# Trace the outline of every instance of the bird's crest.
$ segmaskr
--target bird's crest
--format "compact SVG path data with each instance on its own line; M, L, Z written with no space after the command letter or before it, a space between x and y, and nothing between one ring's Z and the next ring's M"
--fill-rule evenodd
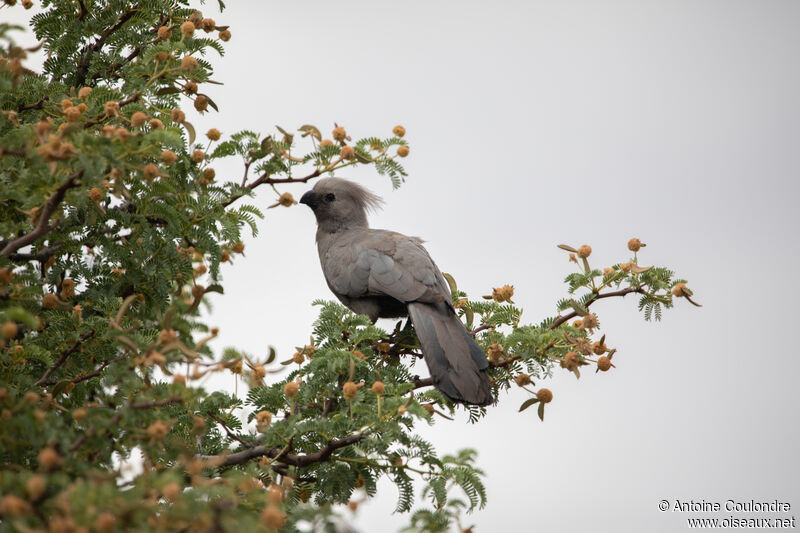
M347 196L359 207L366 212L373 212L381 208L384 202L381 197L373 193L359 184L342 178L330 177L320 179L312 189L319 195L323 195L329 193L333 193L338 197Z

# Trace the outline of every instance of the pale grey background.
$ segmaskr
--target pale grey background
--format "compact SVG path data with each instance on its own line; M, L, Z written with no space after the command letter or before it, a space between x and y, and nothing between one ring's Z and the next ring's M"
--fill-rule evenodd
M529 322L553 313L571 265L556 243L592 244L592 263L602 267L628 257L625 242L635 235L648 244L640 261L672 267L689 280L703 309L681 302L658 324L641 320L633 299L601 302L595 306L610 344L618 348L617 369L602 375L587 373L579 382L561 370L547 385L556 395L542 424L533 412L515 412L526 395L517 390L477 426L441 420L422 431L443 453L467 446L478 448L489 491L489 506L466 519L480 531L684 531L686 517L730 517L730 513L660 513L658 500L779 500L800 506L797 376L800 365L797 350L798 187L800 124L800 3L789 1L636 1L422 2L235 2L221 15L207 5L219 23L231 24L233 36L214 76L227 84L209 90L223 111L196 120L200 132L214 125L226 134L245 128L268 132L276 123L288 129L312 122L328 133L336 120L354 136L385 135L399 122L409 130L408 184L393 192L387 179L368 171L343 172L387 198L386 209L372 217L374 225L424 237L432 256L473 296L510 282ZM283 358L307 340L316 311L309 302L330 295L320 271L313 240L314 219L305 206L269 210L259 238L247 240L246 258L225 270L226 297L215 297L213 320L223 332L214 346L234 345L260 355L273 343ZM388 484L377 499L360 509L354 521L364 532L398 530L408 516L392 514L395 492ZM255 203L263 207L274 201L274 192L261 190ZM281 187L299 197L307 186ZM239 166L231 163L229 176L239 179Z

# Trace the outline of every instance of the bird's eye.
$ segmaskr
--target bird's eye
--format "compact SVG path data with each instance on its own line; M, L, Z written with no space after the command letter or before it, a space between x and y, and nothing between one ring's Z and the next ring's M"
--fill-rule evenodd
M333 193L329 193L325 195L325 199L327 202L331 202L335 200L335 196Z

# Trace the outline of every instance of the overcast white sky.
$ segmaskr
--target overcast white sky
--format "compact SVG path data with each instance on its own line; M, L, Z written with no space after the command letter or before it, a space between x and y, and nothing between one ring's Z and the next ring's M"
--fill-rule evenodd
M398 192L371 171L343 173L386 197L386 208L372 217L373 225L423 237L433 258L473 296L510 282L529 323L553 314L571 265L557 243L593 246L592 263L602 267L627 258L626 240L636 235L649 245L640 255L642 263L670 266L687 279L704 307L699 310L682 301L657 324L640 319L634 299L600 302L596 308L609 344L618 348L614 371L577 380L565 371L546 384L556 395L542 424L533 410L516 413L526 394L515 390L478 425L442 420L421 432L443 452L477 447L489 490L489 506L467 518L479 532L574 531L684 531L689 517L729 517L730 513L661 513L659 500L776 500L792 503L791 515L800 515L797 323L800 142L800 4L792 1L658 1L264 2L231 0L225 13L211 15L234 32L215 77L227 85L209 90L223 112L197 120L201 132L213 125L227 134L246 128L267 133L276 124L290 130L309 122L329 132L336 120L354 136L388 136L394 124L404 124L411 147L408 182ZM247 240L246 256L225 272L226 296L216 298L212 320L223 332L216 346L234 345L259 355L272 343L285 358L308 338L316 312L311 300L331 297L318 266L312 213L303 206L269 210L259 238ZM391 514L397 493L387 484L377 500L361 508L354 521L364 532L397 530L409 517ZM255 202L262 207L273 202L274 193L263 189ZM299 197L307 186L281 188ZM239 177L238 165L230 164L231 176Z

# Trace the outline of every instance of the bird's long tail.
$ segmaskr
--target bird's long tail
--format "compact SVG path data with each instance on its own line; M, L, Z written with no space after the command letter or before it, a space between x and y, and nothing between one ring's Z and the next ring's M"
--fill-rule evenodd
M469 335L452 309L444 306L439 307L422 303L408 303L408 310L416 332L435 387L453 401L482 406L490 404L493 400L489 378L485 371L489 364L485 355L473 338Z

